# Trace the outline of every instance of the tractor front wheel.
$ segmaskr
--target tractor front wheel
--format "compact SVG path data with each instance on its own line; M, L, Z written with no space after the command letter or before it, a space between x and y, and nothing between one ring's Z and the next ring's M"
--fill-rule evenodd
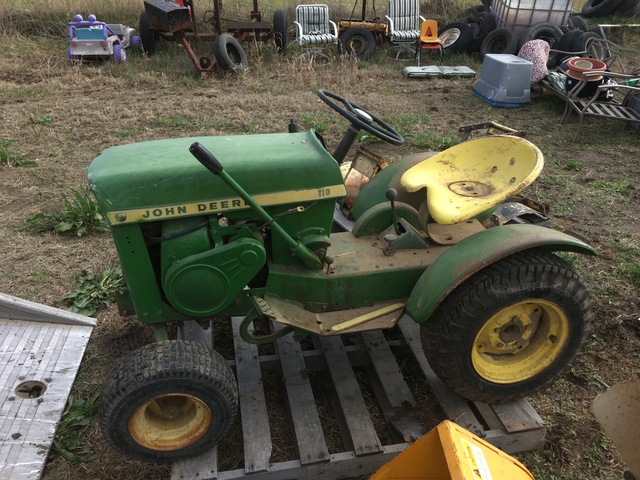
M195 342L177 341L165 341L145 346L124 357L108 379L100 398L99 411L101 429L109 444L122 453L143 461L156 462L169 462L191 457L209 450L219 442L227 432L236 414L238 398L236 382L230 367L220 355Z
M430 319L421 324L422 343L429 363L438 376L454 390L466 398L487 403L501 403L515 400L534 393L551 382L580 352L592 333L594 313L590 294L573 268L564 260L548 252L539 250L528 250L508 256L478 272L453 291L442 303Z

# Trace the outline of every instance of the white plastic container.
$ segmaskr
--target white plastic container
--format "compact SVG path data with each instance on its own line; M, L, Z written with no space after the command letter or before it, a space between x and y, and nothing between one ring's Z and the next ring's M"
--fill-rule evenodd
M511 108L519 107L530 102L530 89L533 64L526 60L511 54L486 54L482 65L480 76L474 87L474 93L495 106Z
M490 10L496 21L496 28L505 28L512 31L519 37L526 28L536 23L543 22L549 22L561 26L566 25L573 6L573 0L493 0Z

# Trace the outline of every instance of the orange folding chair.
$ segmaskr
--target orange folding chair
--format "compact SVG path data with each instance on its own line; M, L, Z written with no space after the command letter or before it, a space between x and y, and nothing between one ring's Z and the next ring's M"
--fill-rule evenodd
M421 66L421 53L423 49L432 50L438 50L440 54L440 64L443 64L443 46L438 36L438 28L437 21L433 20L426 20L421 23L420 35L417 48L416 47L417 66Z

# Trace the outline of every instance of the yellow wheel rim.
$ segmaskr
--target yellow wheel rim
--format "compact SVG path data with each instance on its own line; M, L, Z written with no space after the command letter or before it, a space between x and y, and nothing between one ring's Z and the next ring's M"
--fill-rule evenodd
M486 380L497 384L508 384L520 382L532 378L550 366L561 354L568 343L570 336L570 322L564 310L554 303L546 300L529 300L512 304L493 315L482 327L475 338L471 355L473 366L478 374Z
M211 424L212 416L209 407L201 400L193 396L185 394L168 394L155 397L138 408L129 419L129 432L133 439L142 446L153 450L162 451L180 450L194 443L204 436Z

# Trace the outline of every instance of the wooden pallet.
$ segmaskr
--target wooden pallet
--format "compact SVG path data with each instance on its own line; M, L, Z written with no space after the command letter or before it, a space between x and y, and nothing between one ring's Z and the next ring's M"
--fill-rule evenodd
M238 332L241 318L232 319L234 335L235 361L231 362L238 379L244 448L244 469L218 471L218 454L216 448L197 457L173 463L171 479L236 479L249 477L263 480L306 479L332 479L369 476L426 432L420 422L408 415L405 408L406 404L415 405L413 394L402 376L395 354L414 355L446 417L508 453L528 451L542 446L546 430L540 417L526 400L500 405L489 405L467 401L447 388L432 371L425 358L419 338L419 326L406 316L397 323L405 340L387 341L381 331L359 333L356 345L344 346L341 337L316 338L313 350L303 350L290 334L276 341L276 355L259 356L257 346L242 341ZM281 376L286 387L287 405L298 455L297 460L275 463L269 462L272 449L267 405L262 384L262 371L273 368ZM310 371L323 373L332 383L334 409L346 452L329 454L308 376ZM390 445L382 445L376 432L354 372L355 367L364 367L394 443ZM196 325L185 325L185 338L212 346L212 339L209 333Z

